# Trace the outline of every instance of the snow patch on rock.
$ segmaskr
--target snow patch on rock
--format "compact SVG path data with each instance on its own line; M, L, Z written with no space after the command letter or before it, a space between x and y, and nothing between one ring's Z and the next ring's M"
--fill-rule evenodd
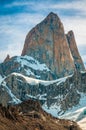
M35 70L44 71L50 71L48 67L44 64L42 64L36 60L32 57L25 55L26 56L21 56L17 57L17 63L18 61L21 65L21 67L27 66Z
M0 74L0 85L3 80L2 76Z
M16 104L18 104L22 102L14 95L6 84L5 80L2 84L3 84L3 89L2 87L3 91L7 91L7 92L10 96L12 99L12 100L7 103Z

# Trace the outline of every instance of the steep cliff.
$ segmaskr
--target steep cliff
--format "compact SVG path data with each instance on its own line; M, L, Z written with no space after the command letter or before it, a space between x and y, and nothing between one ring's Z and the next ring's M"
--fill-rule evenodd
M32 99L36 99L40 101L46 110L46 107L48 110L54 107L56 108L55 112L59 115L63 114L70 109L72 109L72 108L80 105L81 104L80 101L84 99L85 100L83 102L85 107L86 89L86 72L81 73L79 72L75 72L74 75L72 75L56 80L51 81L47 81L39 80L27 77L23 75L17 73L13 73L8 76L3 81L1 84L0 91L0 103L1 103L5 106L7 106L9 104L13 104L20 103L20 102L31 98ZM56 113L55 117L57 115ZM72 98L73 97L75 98ZM82 108L82 105L81 106Z
M73 57L74 61L74 62L76 69L80 71L81 70L85 70L85 68L82 60L77 47L74 35L73 31L69 31L67 35L66 36L68 41L69 47Z
M66 76L66 75L70 74L78 68L81 70L85 70L83 63L78 51L74 36L73 32L71 30L66 36L65 34L63 25L61 22L60 18L55 14L51 12L45 19L31 30L27 35L25 41L24 47L22 53L22 55L30 55L42 63L44 63L49 67L52 72L56 74L57 78L60 77Z
M60 18L55 14L51 12L45 19L30 31L27 35L25 41L24 47L22 53L22 55L29 55L33 57L42 63L45 63L50 69L51 70L55 73L57 77L61 77L69 74L73 72L75 68L73 59L68 43L64 32L64 28L62 23L61 22Z

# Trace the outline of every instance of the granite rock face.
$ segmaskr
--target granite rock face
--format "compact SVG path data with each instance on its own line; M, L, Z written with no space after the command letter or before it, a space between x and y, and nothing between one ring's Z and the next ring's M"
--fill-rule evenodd
M77 63L82 65L81 70L85 68L84 67L81 59L79 55L75 41L73 38L69 40L68 40L69 38L65 36L63 24L61 22L60 18L55 14L51 12L45 19L31 30L27 35L25 41L24 47L22 53L22 55L29 55L33 57L42 63L44 63L49 67L52 72L56 74L57 78L60 77L62 77L72 73L76 70L76 68L74 60L74 56L78 58ZM73 53L72 47L70 47L74 45L74 52L76 52L77 53ZM75 42L71 45L69 43L71 42Z
M74 61L74 62L76 69L81 70L85 70L85 68L82 60L77 47L74 35L73 31L69 31L67 35L66 36L68 41L69 47L73 57Z
M2 100L0 100L0 104L1 103L6 106L9 104L15 104L25 100L32 99L36 99L40 101L42 105L46 107L46 105L48 109L53 108L51 107L55 105L56 110L57 108L58 115L65 113L67 110L71 109L75 106L79 106L80 102L84 96L86 96L86 72L82 73L78 72L75 72L74 75L69 76L67 77L52 81L46 81L38 80L31 78L29 78L20 74L16 73L14 73L10 75L6 78L4 80L1 84L0 91L0 99L4 99ZM6 97L4 96L7 95ZM83 94L83 97L82 96Z

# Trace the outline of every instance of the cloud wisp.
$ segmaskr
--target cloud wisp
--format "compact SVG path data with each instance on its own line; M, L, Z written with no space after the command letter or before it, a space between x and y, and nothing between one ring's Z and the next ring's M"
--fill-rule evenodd
M29 0L24 0L19 1L14 1L11 3L6 3L3 7L5 11L6 9L8 10L8 14L12 13L9 11L12 11L13 13L28 12L32 13L32 12L36 13L34 12L43 12L41 13L45 12L44 13L48 12L52 10L57 11L64 15L69 15L67 12L67 11L72 14L75 15L83 16L86 17L86 10L85 6L86 2L85 0L79 1L81 0L75 0L77 1L72 0L71 2L65 1L60 2L60 0L56 1L57 0L49 0L45 1L41 0L41 2L38 1L40 0L35 1L35 0L30 1L32 0L27 1ZM2 11L2 15L4 12L4 11ZM66 12L65 14L62 12Z

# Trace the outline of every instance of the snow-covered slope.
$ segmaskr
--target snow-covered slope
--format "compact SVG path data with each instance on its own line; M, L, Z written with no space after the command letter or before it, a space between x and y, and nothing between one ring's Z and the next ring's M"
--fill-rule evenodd
M2 76L0 74L0 85L3 80Z
M82 130L86 130L86 94L81 93L81 98L79 104L77 106L72 108L72 109L68 111L63 115L58 117L66 119L70 119L77 122L82 129Z
M20 63L21 63L21 67L27 66L35 70L46 71L50 71L46 65L44 64L39 63L39 62L32 57L30 56L24 55L26 56L20 56L16 58L16 61Z
M86 70L86 55L83 55L82 57L85 67Z
M25 79L27 83L31 84L32 85L36 85L40 83L41 84L45 86L51 85L52 84L57 83L57 85L58 85L63 82L65 82L67 78L71 77L72 75L64 77L65 78L61 78L56 80L49 81L41 80L33 78L28 77L23 75L19 73L12 73L10 76L15 76L13 75L18 76L19 76ZM9 75L7 76L9 77Z
M6 84L6 82L2 82L3 87L2 88L3 91L6 91L11 98L11 100L7 103L13 104L17 104L21 103L21 99L20 101L11 91L11 89L9 89L9 88Z
M83 129L81 130L86 130L86 117L84 118L83 118L78 122L79 126Z
M69 113L62 115L64 116L60 118L63 118L70 119L77 122L82 129L82 130L86 130L86 96L85 95L84 100L85 100L82 104L82 106L79 106L82 108L78 108L78 107L77 105L77 110L74 111L74 108L73 110L68 112ZM83 104L84 102L85 102L85 104ZM84 105L85 107L83 107Z
M49 109L47 106L48 105L44 105L43 108L43 109L49 113L53 114L53 116L58 117L62 119L67 119L72 120L77 122L82 129L82 130L86 130L86 94L81 93L81 98L79 104L77 106L70 109L60 116L59 117L58 113L60 110L60 104L58 107L57 104L52 105Z
M45 106L44 104L43 108L49 113L53 114L53 116L58 117L59 116L60 118L69 119L76 121L78 121L85 117L86 115L86 114L84 114L86 111L86 95L82 94L80 95L82 95L79 104L74 107L73 107L65 112L66 113L61 113L62 115L58 115L58 113L60 110L60 104L58 108L57 104L52 105L49 109L46 104Z
M86 61L85 63L85 69L86 67Z
M76 108L74 108L59 118L70 119L70 120L76 121L82 129L82 130L86 130L86 96L84 96L84 98L82 98L83 102L82 101L80 102L81 103L80 106L78 106ZM84 108L83 106L85 106ZM76 109L78 109L76 110ZM81 102L82 102L82 103ZM85 104L84 103L85 103ZM74 109L75 109L75 110Z
M60 115L65 112L66 114L66 111L70 110L71 107L73 110L73 106L74 106L78 105L84 94L85 84L85 80L83 83L79 82L79 83L77 82L80 77L81 80L81 75L83 75L83 81L85 78L85 74L84 72L80 74L80 75L76 81L75 83L74 79L75 79L77 74L71 75L66 77L51 81L47 81L31 78L30 78L19 73L13 73L7 76L4 80L5 83L6 81L6 86L10 87L9 88L15 96L21 100L22 97L23 99L23 100L29 97L33 97L40 100L43 100L44 103L43 104L44 109L47 109L45 110L50 111L54 109L55 108L59 115ZM72 98L72 93L74 97L75 96L73 100ZM3 82L1 85L3 86ZM49 100L49 104L47 104L48 102ZM62 111L59 110L61 109ZM80 92L82 91L82 93ZM45 101L46 99L46 103ZM82 87L82 90L81 89Z
M54 78L56 79L55 76L56 75L52 73L51 70L47 67L45 63L41 63L33 58L33 57L28 56L24 55L26 56L16 56L11 58L7 61L1 64L0 65L0 73L2 76L6 76L14 72L23 74L23 75L38 79L46 80L50 80Z
M59 117L70 119L75 121L79 121L80 120L86 116L86 94L77 92L81 95L81 96L80 100L78 105L77 105L71 109L70 108L67 112L66 110L66 113L63 115Z
M67 78L71 77L70 76L66 77L56 80L51 81L47 81L31 78L30 78L19 73L13 73L9 75L2 81L0 89L0 94L1 92L0 98L2 98L2 100L0 102L3 103L4 97L4 95L7 95L8 98L5 103L7 104L8 103L18 103L23 100L26 99L32 98L33 99L37 99L41 101L47 101L48 92L46 91L49 91L48 87L54 84L58 85L65 82ZM57 98L57 96L52 99L56 98L55 99ZM28 91L32 91L32 93L30 92ZM32 89L33 87L33 91ZM36 95L35 93L36 91ZM45 92L42 92L43 91ZM24 93L26 94L23 94Z

